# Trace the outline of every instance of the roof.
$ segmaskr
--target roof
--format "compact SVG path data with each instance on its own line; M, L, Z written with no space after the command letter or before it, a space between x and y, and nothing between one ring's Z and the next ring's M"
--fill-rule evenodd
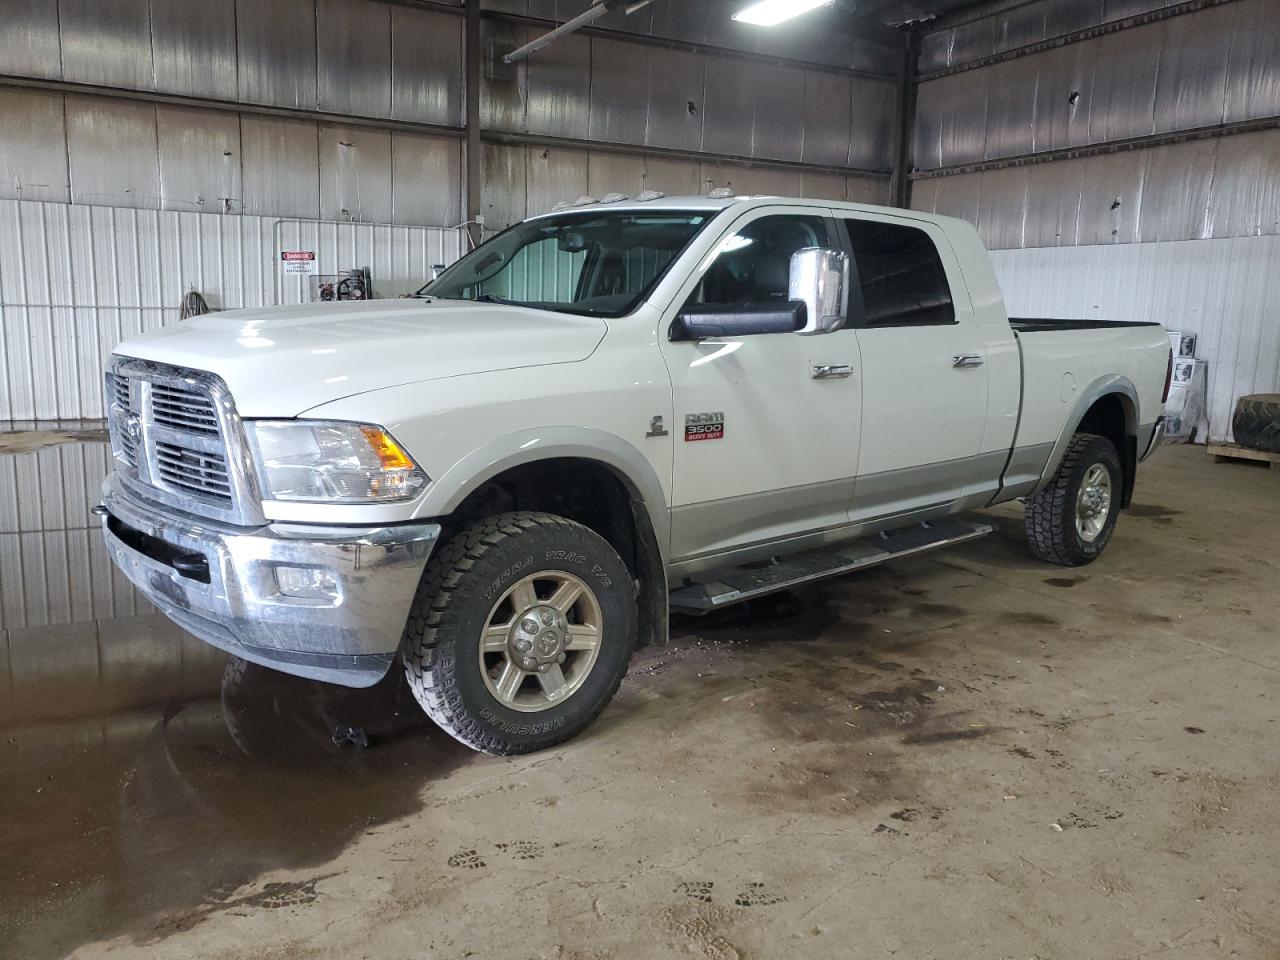
M643 201L632 198L607 203L599 201L578 205L573 203L529 218L536 219L542 217L569 213L606 210L636 210L655 211L672 210L685 211L694 210L716 212L754 198L749 197L711 198L704 196L664 197Z
M714 213L733 207L749 208L774 204L816 206L848 211L868 213L891 213L898 216L906 215L916 219L940 223L951 219L923 211L827 199L790 197L763 195L749 195L726 198L709 198L705 196L677 196L641 201L630 198L608 203L599 202L567 206L527 218L533 220L564 214L612 211L703 211Z

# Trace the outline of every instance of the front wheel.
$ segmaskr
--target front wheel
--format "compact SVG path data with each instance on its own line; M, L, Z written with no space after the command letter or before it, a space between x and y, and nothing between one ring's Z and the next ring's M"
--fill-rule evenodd
M571 738L593 721L614 696L629 664L636 637L636 593L626 565L607 541L583 525L547 513L506 513L474 523L452 538L428 564L406 628L403 658L411 691L425 711L446 732L474 749L496 755L514 755L542 749Z
M1062 462L1049 485L1039 493L1027 499L1024 512L1025 531L1032 552L1041 560L1065 566L1081 566L1092 562L1103 552L1113 533L1119 514L1123 485L1123 473L1119 455L1113 443L1105 437L1089 434L1077 434L1072 438Z

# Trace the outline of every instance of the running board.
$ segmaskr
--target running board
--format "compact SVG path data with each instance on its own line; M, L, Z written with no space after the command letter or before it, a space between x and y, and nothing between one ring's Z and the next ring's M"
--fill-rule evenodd
M946 520L879 534L832 548L801 553L758 568L721 568L699 575L696 583L673 590L670 595L670 610L690 614L701 614L804 584L867 568L900 558L923 553L983 537L994 530L990 524L970 521Z

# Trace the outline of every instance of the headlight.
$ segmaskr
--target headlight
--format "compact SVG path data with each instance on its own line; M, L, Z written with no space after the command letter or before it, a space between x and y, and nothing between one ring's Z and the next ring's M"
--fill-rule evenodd
M386 431L375 425L341 422L299 420L295 421L250 421L246 423L265 498L274 500L355 503L398 501L412 498L428 483L428 477Z

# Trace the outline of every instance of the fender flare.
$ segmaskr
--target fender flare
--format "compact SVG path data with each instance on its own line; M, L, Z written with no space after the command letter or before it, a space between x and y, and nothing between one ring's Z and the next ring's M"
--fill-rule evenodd
M1108 395L1115 394L1120 395L1125 414L1125 429L1127 434L1137 437L1140 420L1140 404L1138 392L1130 379L1122 374L1109 374L1098 378L1081 392L1066 421L1063 431L1054 446L1046 465L1040 481L1028 496L1034 496L1046 488L1052 481L1066 453L1067 447L1091 407L1099 400Z
M515 467L544 460L568 458L593 461L608 467L627 487L633 498L642 504L664 563L670 543L670 517L666 497L659 477L646 457L634 446L616 435L600 430L578 426L555 426L526 429L492 439L465 456L434 481L415 511L415 519L442 517L455 511L470 494L495 477Z

